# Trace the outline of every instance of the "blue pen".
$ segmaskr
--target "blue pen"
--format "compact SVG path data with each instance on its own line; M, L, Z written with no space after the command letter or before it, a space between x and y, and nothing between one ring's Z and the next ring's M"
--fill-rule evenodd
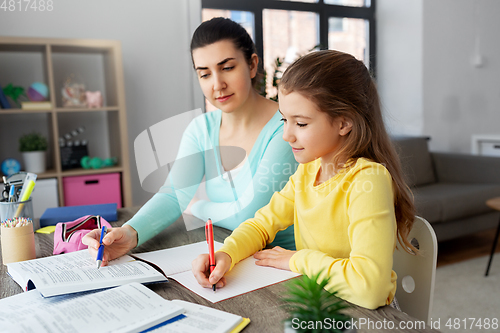
M103 226L101 231L100 244L97 255L97 269L99 269L101 265L103 257L103 253L104 249L103 239L106 234L107 230L107 226Z
M14 201L15 187L16 186L12 185L11 184L10 191L8 199L8 202L12 202Z

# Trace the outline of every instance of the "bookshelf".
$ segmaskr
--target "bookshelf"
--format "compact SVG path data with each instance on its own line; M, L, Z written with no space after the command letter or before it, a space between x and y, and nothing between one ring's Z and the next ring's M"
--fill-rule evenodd
M22 156L18 149L18 140L21 135L34 131L40 132L48 138L49 146L47 153L47 172L38 175L38 179L57 178L60 207L64 205L63 177L110 173L119 173L123 206L128 207L132 206L126 111L121 46L119 41L109 40L32 38L20 37L0 37L0 83L2 87L10 83L27 88L34 82L44 82L49 88L49 99L53 108L45 110L0 109L0 162L7 158L15 158L23 164ZM97 169L85 169L81 168L62 170L61 163L61 156L58 139L79 126L86 127L82 139L88 140L88 155L102 158L117 157L118 164L112 167ZM101 91L103 98L103 107L97 108L73 107L63 107L61 89L66 78L75 73L88 91Z

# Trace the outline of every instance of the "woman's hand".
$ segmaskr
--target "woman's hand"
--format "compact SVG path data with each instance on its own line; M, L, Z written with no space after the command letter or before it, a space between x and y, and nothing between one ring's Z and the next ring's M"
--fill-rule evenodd
M108 231L103 239L104 249L103 258L101 266L106 266L110 260L113 260L126 254L137 245L137 234L136 230L126 224L124 227L108 228ZM99 240L100 242L101 229L94 229L82 238L82 244L88 245L88 249L93 258L97 258L97 252L100 245Z
M254 258L257 259L256 264L262 266L268 266L290 271L289 264L290 258L297 252L295 251L287 250L277 246L271 249L268 249L257 252L254 254Z
M216 252L215 257L216 267L210 275L209 264L209 254L202 254L192 261L192 271L196 279L201 286L208 288L212 288L212 285L215 283L217 288L222 288L226 283L224 275L230 269L231 265L231 257L227 253L223 252Z

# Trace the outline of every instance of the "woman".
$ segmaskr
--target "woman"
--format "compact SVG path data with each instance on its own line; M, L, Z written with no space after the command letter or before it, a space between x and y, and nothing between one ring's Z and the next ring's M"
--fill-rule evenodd
M258 59L254 43L244 28L229 19L215 18L202 24L196 29L191 42L191 56L204 96L219 110L196 117L184 132L176 162L188 156L191 163L175 163L163 187L141 209L134 217L121 227L111 229L103 239L105 248L102 266L106 265L108 261L120 256L154 236L178 219L184 210L202 220L211 218L215 225L234 230L240 223L253 216L257 210L269 202L273 192L280 190L295 171L296 165L291 148L283 139L283 127L277 103L262 97L254 87L258 79ZM271 242L275 245L294 250L293 227L279 232ZM218 148L226 146L238 147L245 151L245 159L235 167L231 165L231 149L225 154ZM95 258L99 246L100 230L94 230L82 239ZM192 199L204 176L206 180L206 190L210 201Z

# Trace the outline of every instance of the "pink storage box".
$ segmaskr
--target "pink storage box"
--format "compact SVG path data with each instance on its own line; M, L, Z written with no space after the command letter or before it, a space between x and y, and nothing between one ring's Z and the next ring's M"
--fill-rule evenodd
M106 174L101 174L81 176L63 177L64 200L65 206L72 206L87 205L111 203L117 203L118 208L122 208L120 177L120 173L110 173Z

